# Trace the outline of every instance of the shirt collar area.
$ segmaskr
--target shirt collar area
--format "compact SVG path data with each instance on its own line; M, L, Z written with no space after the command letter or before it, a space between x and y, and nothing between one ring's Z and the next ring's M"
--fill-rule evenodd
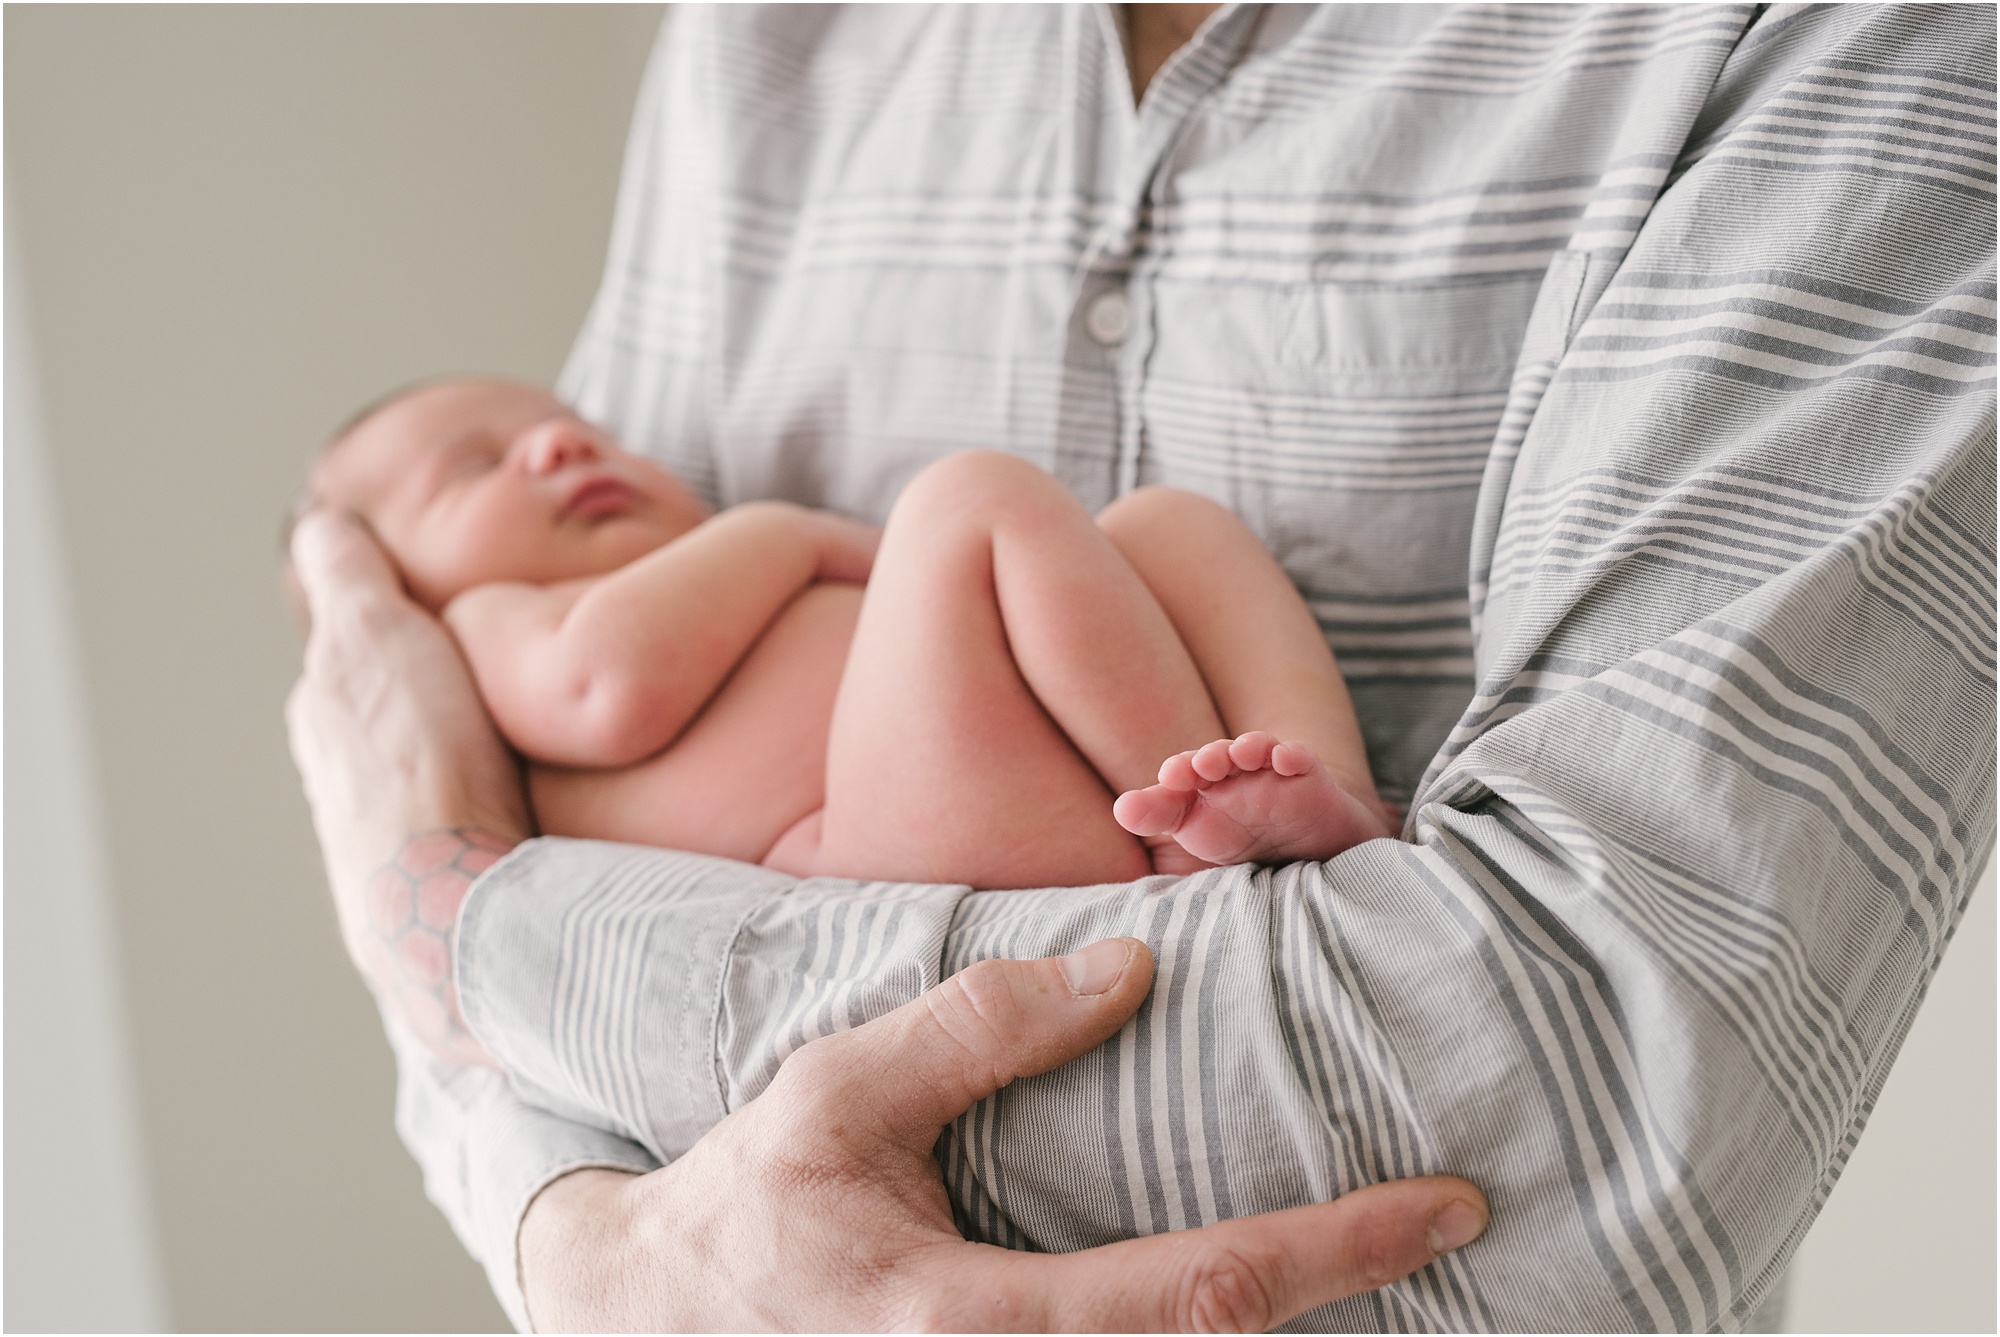
M1267 6L1260 3L1225 3L1207 18L1186 43L1168 58L1149 84L1143 103L1134 108L1129 71L1131 39L1127 8L1123 3L1101 3L1094 6L1107 47L1119 54L1119 68L1124 71L1125 108L1143 118L1147 104L1172 100L1190 105L1224 76L1235 63L1258 16ZM1190 65L1200 66L1190 73ZM1163 89L1174 90L1163 96ZM1185 104L1178 114L1185 115Z
M1094 240L1082 269L1087 269L1104 259L1128 259L1141 211L1153 178L1197 107L1232 72L1246 49L1266 6L1258 3L1227 3L1210 15L1182 47L1173 53L1154 76L1139 106L1132 105L1128 55L1130 35L1124 6L1117 4L1096 5L1110 60L1118 67L1113 81L1123 89L1121 122L1125 133L1112 210Z

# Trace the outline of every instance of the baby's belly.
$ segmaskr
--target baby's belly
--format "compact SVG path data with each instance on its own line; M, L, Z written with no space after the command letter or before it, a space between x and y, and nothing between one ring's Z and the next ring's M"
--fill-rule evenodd
M859 611L863 589L854 585L821 584L807 590L782 612L696 719L670 747L637 764L618 769L582 770L530 764L529 795L542 833L648 844L759 862L782 833L823 805L826 749L834 701Z

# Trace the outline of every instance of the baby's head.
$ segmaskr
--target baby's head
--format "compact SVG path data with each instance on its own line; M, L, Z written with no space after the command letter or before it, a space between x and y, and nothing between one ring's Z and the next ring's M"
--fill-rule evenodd
M349 509L366 521L399 568L414 599L435 611L467 588L494 581L548 583L609 572L678 537L707 517L708 508L666 469L626 451L540 388L500 379L456 379L427 383L370 408L335 437L312 468L308 489L313 502Z

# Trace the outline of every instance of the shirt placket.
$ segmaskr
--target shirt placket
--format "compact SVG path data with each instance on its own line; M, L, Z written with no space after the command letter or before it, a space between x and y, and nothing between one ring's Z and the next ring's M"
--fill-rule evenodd
M1111 436L1116 445L1108 457L1091 450L1091 464L1064 472L1087 504L1099 506L1136 487L1145 437L1143 382L1157 334L1148 278L1160 259L1162 234L1155 228L1152 207L1173 149L1197 109L1236 64L1263 6L1251 4L1224 5L1156 74L1135 113L1128 100L1105 99L1104 114L1122 119L1109 206L1095 230L1075 273L1071 293L1068 364L1073 370L1105 367L1111 372ZM1105 41L1099 57L1123 62L1123 35L1111 6L1097 6L1099 25Z

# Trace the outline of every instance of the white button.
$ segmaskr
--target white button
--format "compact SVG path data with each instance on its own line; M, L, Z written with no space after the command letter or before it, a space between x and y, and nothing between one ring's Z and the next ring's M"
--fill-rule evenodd
M1086 331L1096 342L1108 347L1120 345L1129 333L1130 323L1130 311L1126 295L1118 289L1102 293L1091 301L1086 309L1084 322Z

